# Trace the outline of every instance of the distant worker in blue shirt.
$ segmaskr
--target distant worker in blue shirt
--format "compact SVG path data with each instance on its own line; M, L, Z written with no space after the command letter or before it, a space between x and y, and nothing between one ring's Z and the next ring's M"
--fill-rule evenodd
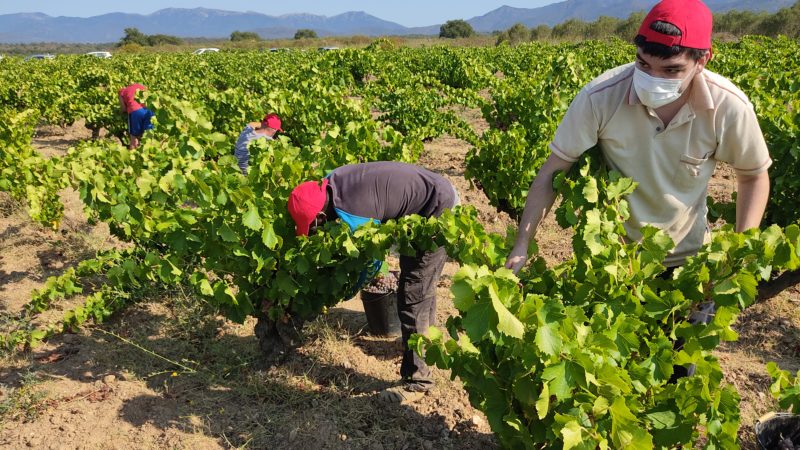
M247 146L254 140L262 138L273 140L277 132L283 132L281 127L282 123L278 115L271 112L265 116L261 122L250 122L240 134L235 145L234 155L237 159L239 167L243 174L247 175L249 164L250 154Z

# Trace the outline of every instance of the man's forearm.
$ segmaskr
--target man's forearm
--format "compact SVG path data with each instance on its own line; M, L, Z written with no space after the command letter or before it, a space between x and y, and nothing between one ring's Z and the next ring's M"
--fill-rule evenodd
M560 171L568 171L573 164L552 154L538 172L529 190L524 210L520 222L519 228L514 247L506 260L505 267L517 273L521 270L528 258L528 246L540 222L544 218L554 202L556 195L552 187L554 174Z
M546 215L554 202L556 195L552 187L552 175L548 177L537 177L533 182L529 190L524 210L520 220L519 228L515 243L515 246L527 247L539 224Z
M762 172L761 174L753 175L737 175L736 225L736 231L740 232L752 228L759 227L764 213L769 196L770 182L767 172Z
M556 196L552 186L554 175L560 171L568 171L573 164L563 160L553 155L551 155L542 167L533 182L529 190L524 210L520 221L518 233L515 244L519 249L522 245L526 248L534 234L536 229L541 221L546 215L553 204Z

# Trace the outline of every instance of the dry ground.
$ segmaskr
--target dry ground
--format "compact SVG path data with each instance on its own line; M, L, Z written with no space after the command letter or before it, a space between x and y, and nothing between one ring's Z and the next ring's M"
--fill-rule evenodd
M206 449L229 448L284 449L492 449L497 445L482 414L471 407L459 381L450 381L448 373L436 370L437 388L417 404L405 407L386 407L373 400L374 393L398 381L400 340L372 337L365 332L366 324L359 298L346 302L306 327L307 342L281 366L266 367L257 350L252 321L239 325L210 314L208 307L179 291L155 292L101 326L58 337L30 353L0 360L0 448L85 449ZM75 192L65 192L66 217L59 232L44 230L28 221L24 209L0 192L0 320L19 311L34 289L42 286L48 276L58 274L102 248L118 245L103 224L88 225ZM769 380L764 367L767 361L777 361L788 370L800 369L800 317L797 309L800 293L794 287L747 310L738 321L739 342L724 345L717 353L728 381L734 384L742 395L742 444L754 449L752 427L754 419L776 407L768 392ZM481 219L491 231L504 232L512 220L489 205L484 195L464 179L464 157L469 147L461 140L443 137L428 143L420 164L445 175L459 189L464 203L477 206ZM33 143L46 155L58 155L90 134L78 124L65 130L42 128ZM550 264L566 259L571 252L570 234L559 228L550 217L538 233L541 252ZM458 267L449 262L438 287L440 324L455 311L449 298L450 279ZM729 195L736 181L731 171L719 171L710 190L718 199ZM487 126L474 112L465 112L479 132Z

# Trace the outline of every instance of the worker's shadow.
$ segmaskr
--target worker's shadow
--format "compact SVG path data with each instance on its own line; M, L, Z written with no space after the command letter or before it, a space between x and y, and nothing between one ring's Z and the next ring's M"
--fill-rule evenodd
M327 315L321 318L327 326L339 333L345 334L351 338L354 345L358 347L366 354L383 361L395 359L399 359L402 355L403 347L398 328L388 335L376 335L371 332L365 313L345 308L337 307L331 309Z

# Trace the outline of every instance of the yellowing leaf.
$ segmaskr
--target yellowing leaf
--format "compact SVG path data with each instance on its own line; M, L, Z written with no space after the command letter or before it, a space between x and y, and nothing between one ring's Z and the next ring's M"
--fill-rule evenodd
M524 325L514 316L510 312L499 299L495 286L489 286L489 291L492 302L492 306L497 314L498 319L497 330L502 333L518 339L522 339L525 331Z
M547 416L549 410L550 396L549 387L547 383L543 383L543 387L538 400L535 405L537 413L539 419L542 420Z
M561 432L563 439L563 450L569 450L580 446L583 440L582 437L582 429L577 421L572 421L562 428Z

